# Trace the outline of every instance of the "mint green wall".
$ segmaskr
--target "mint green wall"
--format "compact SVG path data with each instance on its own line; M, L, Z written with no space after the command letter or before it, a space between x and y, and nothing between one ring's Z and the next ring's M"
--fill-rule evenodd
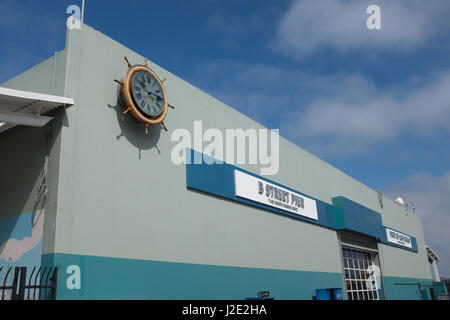
M28 91L46 94L64 96L65 80L66 71L65 73L67 55L66 49L59 52L55 52L53 56L27 70L6 82L0 85L0 86L13 89Z
M171 164L170 153L174 143L170 141L170 133L178 127L192 130L193 120L202 120L205 127L217 127L223 129L231 125L244 128L261 126L152 63L151 66L161 78L168 78L165 83L170 103L177 107L167 115L168 133L152 127L149 137L145 135L143 125L135 124L128 119L122 120L121 110L116 109L117 97L115 79L121 78L126 70L125 55L133 63L144 63L144 58L89 27L85 26L81 29L69 32L68 57L67 95L75 99L75 105L66 111L68 126L62 128L61 171L56 240L56 252L99 256L232 266L332 272L342 272L336 232L249 207L186 190L185 167ZM287 183L292 173L283 168L277 178L280 183ZM300 189L309 184L302 178L289 186ZM290 144L284 140L282 153L289 155ZM258 168L247 166L254 171Z
M0 219L6 218L35 210L35 196L42 174L46 149L45 136L49 129L47 128L16 127L0 134L0 149L8 152L2 152L0 170L0 210ZM25 145L29 146L26 148L20 148Z
M176 110L170 110L166 120L169 132L153 127L149 136L145 136L143 126L122 118L121 110L117 109L117 88L112 79L120 79L126 70L125 55L133 63L144 63L144 58L88 26L83 26L82 30L71 30L68 39L68 67L66 95L74 98L76 105L66 111L68 126L62 128L62 150L56 252L117 257L252 267L341 272L341 267L337 236L333 231L191 191L185 191L185 167L172 165L169 154L175 143L170 141L170 133L177 128L186 128L193 132L193 120L203 120L203 128L262 128L262 126L154 64L149 65L165 82L170 104L176 106ZM418 268L402 268L386 261L384 275L400 273L404 276L428 278L430 274L423 248L423 237L416 214L406 216L390 199L384 199L385 207L379 208L377 193L285 139L280 138L280 170L273 180L329 203L332 196L344 196L381 213L384 224L415 236L420 247L418 255L396 248L394 260L405 259L416 264ZM259 167L250 165L240 166L259 175ZM392 253L386 249L384 255L386 260Z
M43 127L35 127L17 126L7 131L0 133L0 148L3 152L0 161L0 213L0 224L2 219L45 208L43 250L53 252L54 248L54 238L56 222L56 207L58 192L60 149L60 134L63 123L64 109L55 109L45 115L55 118ZM0 86L15 89L47 94L64 95L66 71L66 51L62 50L50 58L11 79ZM48 166L48 193L44 200L36 203L36 193L42 178L45 159L47 153L49 157Z
M82 29L68 31L65 50L57 55L56 60L49 59L7 83L10 87L66 96L74 99L75 105L64 111L53 121L55 142L51 157L52 184L50 202L52 219L46 220L43 254L52 253L127 259L122 261L144 260L254 269L321 272L325 274L341 274L342 268L337 235L335 231L186 189L185 165L172 165L170 154L175 142L170 141L170 134L177 128L185 128L193 132L193 121L203 120L203 129L217 128L223 131L228 128L263 128L262 126L151 62L150 67L162 78L168 78L165 83L169 101L177 109L169 111L166 121L169 133L152 126L149 137L145 135L143 125L137 124L122 116L122 111L117 105L117 87L113 80L122 78L126 70L125 56L134 64L143 64L145 58L84 24ZM285 139L280 137L280 171L270 179L330 204L332 197L343 196L380 213L383 224L416 237L419 249L418 253L379 244L382 272L385 277L431 278L425 251L422 229L417 215L405 212L391 200L384 198L384 207L380 208L376 192ZM20 127L5 140L0 134L0 144L24 142L31 133ZM254 165L237 165L259 175L259 167ZM17 147L13 159L19 158L24 151Z

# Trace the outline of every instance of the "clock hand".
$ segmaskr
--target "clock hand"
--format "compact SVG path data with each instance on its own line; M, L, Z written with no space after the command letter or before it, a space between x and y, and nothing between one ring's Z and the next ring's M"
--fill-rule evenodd
M160 96L156 94L150 90L147 91L146 89L145 92L149 95L153 94L153 95L162 100L164 99Z
M158 98L162 100L163 100L163 98L156 94L150 91L149 90L149 94L153 94L154 95Z
M149 95L152 94L156 96L158 98L162 100L164 99L158 95L154 93L150 90L147 90L146 86L139 80L137 80L139 84L140 84L144 91L145 92Z
M139 82L143 88L144 89L144 93L145 92L149 95L153 94L153 95L162 100L163 100L163 98L149 90L147 90L146 86L145 86L140 82Z

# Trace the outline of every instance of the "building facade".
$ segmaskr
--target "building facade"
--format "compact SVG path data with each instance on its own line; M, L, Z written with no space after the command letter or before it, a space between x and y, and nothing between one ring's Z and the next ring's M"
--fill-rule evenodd
M69 30L64 50L7 82L2 87L73 98L74 106L57 108L46 113L54 119L42 128L19 126L0 133L1 166L0 201L0 243L3 251L0 262L3 267L28 266L28 275L34 265L57 269L56 299L240 299L255 298L259 292L268 291L274 299L317 299L317 289L341 289L343 299L432 299L442 287L432 279L420 220L418 216L283 138L279 140L279 172L271 176L262 176L257 165L224 163L174 164L171 155L175 142L170 139L174 129L185 128L194 135L194 123L201 120L203 129L216 128L224 132L227 128L264 129L261 125L151 62L148 66L161 78L167 78L165 85L169 102L177 109L169 110L166 120L167 132L160 126L152 126L147 136L142 126L123 113L118 100L118 86L112 79L121 79L126 69L123 56L134 64L144 64L144 57L84 24L80 30ZM203 152L192 147L185 152L194 158Z

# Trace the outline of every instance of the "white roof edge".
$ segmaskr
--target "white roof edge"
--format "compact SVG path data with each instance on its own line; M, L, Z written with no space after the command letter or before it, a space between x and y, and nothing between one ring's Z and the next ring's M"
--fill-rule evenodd
M428 246L427 245L425 246L428 256L430 257L437 262L439 262L439 258L437 254Z
M8 96L21 98L35 100L46 101L54 103L63 104L71 106L75 103L72 98L58 96L45 94L19 90L0 87L0 95L4 95Z

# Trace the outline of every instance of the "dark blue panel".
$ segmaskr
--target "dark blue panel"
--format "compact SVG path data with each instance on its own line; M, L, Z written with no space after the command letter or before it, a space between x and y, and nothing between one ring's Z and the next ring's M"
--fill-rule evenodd
M297 219L320 225L329 228L335 229L334 222L333 210L331 205L304 194L298 191L234 166L226 163L220 164L208 164L203 162L199 164L190 163L186 164L186 183L187 187L209 193L229 199L254 206L291 217ZM235 168L239 170L255 177L266 181L283 188L303 195L316 201L318 216L318 220L311 219L253 201L235 196L234 173ZM199 154L197 151L191 150L191 159L194 159L195 153Z
M412 248L401 246L387 241L386 228L382 223L382 219L379 213L359 204L344 197L336 197L332 199L334 213L336 221L335 225L337 230L348 230L357 232L374 237L384 244L408 250L417 252L417 242L415 237L389 227L388 228L407 235L411 237Z
M336 228L339 230L349 230L372 236L378 239L382 238L384 230L382 223L381 215L374 211L344 197L336 197L332 199L336 222Z
M330 291L331 290L325 289L316 289L316 300L331 300Z
M388 227L387 228L409 236L411 239L412 248L410 248L403 246L390 242L387 240L386 227L384 226L383 225L384 231L383 229L383 234L380 240L381 243L392 246L408 250L416 252L418 252L417 242L416 238L410 235L390 227Z

